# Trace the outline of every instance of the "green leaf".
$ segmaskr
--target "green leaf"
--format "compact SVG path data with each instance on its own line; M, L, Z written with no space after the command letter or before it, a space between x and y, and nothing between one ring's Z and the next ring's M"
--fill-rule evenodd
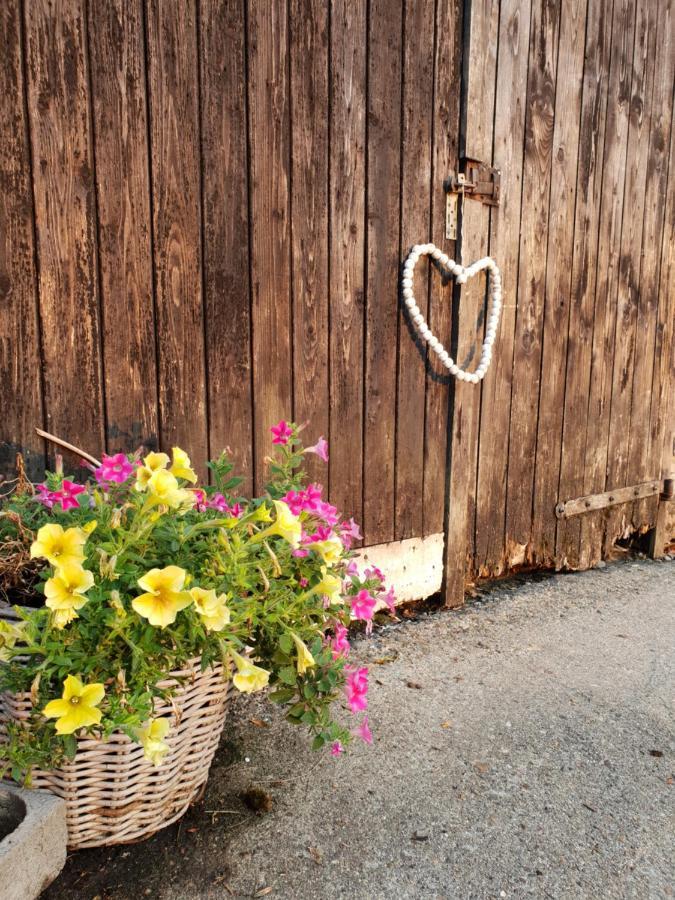
M296 670L292 667L285 667L280 670L278 674L281 681L286 684L290 685L294 685L297 680L297 675Z
M288 633L284 633L279 640L279 644L284 653L289 654L292 652L293 646L293 641L291 637Z
M269 694L268 698L271 702L280 704L288 702L295 697L296 693L295 689L283 688Z
M317 735L314 739L312 746L312 750L318 750L322 748L325 744L325 740L323 736Z

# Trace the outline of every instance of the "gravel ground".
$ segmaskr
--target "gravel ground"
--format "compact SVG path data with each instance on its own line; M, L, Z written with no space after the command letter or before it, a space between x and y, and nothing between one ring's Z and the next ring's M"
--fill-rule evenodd
M376 741L336 760L310 751L302 733L285 723L259 699L237 698L213 769L206 797L178 824L142 844L72 855L62 876L44 896L50 898L156 898L162 900L265 897L304 900L400 898L662 898L675 894L673 777L674 719L675 568L672 563L628 560L588 572L499 583L461 611L438 612L382 628L357 643L357 654L371 671L370 721ZM271 811L251 813L239 796L253 785L270 795Z

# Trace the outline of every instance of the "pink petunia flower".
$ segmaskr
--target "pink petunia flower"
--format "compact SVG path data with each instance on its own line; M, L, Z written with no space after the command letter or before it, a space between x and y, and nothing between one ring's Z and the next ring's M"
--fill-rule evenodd
M280 420L278 424L274 426L272 426L270 430L273 436L272 443L279 445L288 445L288 438L292 435L293 431L285 420Z
M339 515L336 507L324 501L318 501L314 507L314 513L325 521L328 525L332 526L336 525L339 520Z
M194 509L199 512L205 512L208 508L206 492L202 489L196 488L191 490L195 498Z
M299 492L291 490L280 499L288 505L293 515L298 516L305 508L305 500L304 491Z
M392 586L387 593L382 598L386 604L391 614L394 615L396 610L396 599L394 589Z
M368 718L366 715L362 722L352 733L356 736L361 738L366 744L372 744L373 740L372 732L370 731L368 723Z
M304 588L308 587L309 583L308 579L304 577L299 578L299 583L300 587Z
M94 470L95 478L99 484L106 483L114 483L121 484L127 481L134 472L134 464L130 462L125 454L121 452L113 455L103 455L101 465Z
M317 504L321 502L323 487L320 485L315 483L311 483L304 489L304 500L307 510L311 511L316 509Z
M365 580L371 579L375 578L381 582L385 582L385 577L383 572L376 566L372 566L371 568L367 568L364 573Z
M42 503L46 507L50 509L54 506L56 498L53 492L48 487L45 483L36 485L38 492L37 500Z
M343 625L339 623L335 626L333 638L330 643L334 659L335 659L341 656L347 656L349 653L351 648L348 638L348 629Z
M79 506L76 496L86 491L85 486L76 484L64 478L60 491L53 492L52 496L54 503L60 503L64 512Z
M328 444L322 435L314 446L305 448L304 452L316 454L318 456L326 463L329 461Z
M346 567L345 572L347 576L358 576L358 567L355 559L351 559Z
M355 596L350 598L351 609L354 616L359 620L368 621L372 619L377 600L365 589L361 589Z
M331 746L330 752L333 757L339 757L345 750L342 744L339 740L336 740Z
M367 707L368 703L367 699L368 685L368 671L367 667L362 667L355 669L350 669L347 675L345 687L345 691L348 704L352 712L364 711Z

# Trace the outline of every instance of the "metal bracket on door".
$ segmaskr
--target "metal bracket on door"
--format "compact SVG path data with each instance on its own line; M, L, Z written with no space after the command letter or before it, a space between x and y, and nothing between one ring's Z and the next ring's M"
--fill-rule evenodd
M459 162L459 172L450 174L444 181L444 189L446 193L446 240L457 240L458 211L460 199L463 204L465 198L473 199L490 206L498 206L500 201L501 179L501 171L480 161L464 157Z

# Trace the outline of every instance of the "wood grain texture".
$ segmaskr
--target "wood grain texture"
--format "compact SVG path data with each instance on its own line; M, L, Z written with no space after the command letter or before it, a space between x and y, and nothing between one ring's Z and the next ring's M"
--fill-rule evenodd
M206 337L209 407L209 442L212 455L216 456L226 447L230 448L237 471L244 479L241 489L247 496L253 489L251 321L249 270L249 238L245 16L242 0L200 0L200 48L202 187Z
M533 0L530 36L530 57L525 135L518 299L515 327L507 499L506 538L515 558L531 556L534 462L536 450L547 252L548 248L548 221L554 130L555 99L560 5L547 0Z
M312 445L320 435L329 438L329 376L327 367L329 318L328 277L328 152L329 135L328 98L328 7L322 0L290 0L290 84L292 117L291 148L292 268L291 279L293 294L293 365L294 417L300 423L309 422L305 441ZM325 463L315 456L307 456L307 474L311 481L325 483L328 475Z
M587 15L586 46L578 162L570 311L559 489L560 501L582 496L584 489L585 457L589 392L590 388L598 242L604 166L604 143L613 10L608 10L605 0L590 0ZM581 520L558 522L556 553L556 567L575 569L580 567L580 542Z
M624 196L626 149L627 143L635 20L635 3L631 0L615 0L608 82L608 98L603 165L603 182L600 214L594 320L583 495L605 491L614 342L615 308L617 292L621 244L621 230ZM581 552L579 564L582 569L592 565L602 556L602 538L604 531L605 513L590 513L582 521L580 542Z
M370 0L367 117L367 262L365 380L365 420L363 474L364 504L364 535L367 543L379 543L394 539L395 497L395 446L396 368L399 256L399 218L402 8L382 0Z
M39 325L37 304L32 183L22 60L22 31L20 0L13 0L0 8L0 44L4 49L0 63L0 120L3 124L0 134L0 390L2 397L2 415L0 419L0 476L14 477L16 453L23 454L29 477L40 478L44 467L44 443L35 435L34 426L43 426L43 412Z
M481 386L455 381L451 396L450 413L452 417L448 507L446 523L446 538L444 599L447 606L456 606L463 602L465 582L470 572L474 551L476 483ZM463 155L489 162L492 154L499 3L488 0L472 3L465 26L464 67L465 74L460 151ZM461 288L459 305L453 320L452 356L462 368L473 370L477 365L484 333L485 297L485 282L475 279ZM487 254L491 208L477 202L466 201L461 219L459 247L460 263L467 265Z
M35 212L39 267L39 291L47 430L97 455L105 448L104 425L105 420L102 391L96 233L96 208L90 118L86 23L83 2L37 0L25 10L26 57L29 121L32 150Z
M330 183L329 257L330 268L330 494L332 502L362 523L363 511L363 435L365 239L365 146L366 124L366 0L332 0L330 20L330 141L329 145Z
M571 0L561 6L555 102L555 117L551 158L551 184L548 218L548 250L546 264L542 343L542 355L534 482L532 543L534 563L549 565L554 561L557 524L554 511L558 499L569 319L571 304L571 276L573 259L576 195L586 24L587 0Z
M248 78L250 170L251 264L255 474L255 490L259 490L265 481L265 457L271 449L270 427L281 418L292 419L292 377L290 254L290 138L288 48L288 25L285 4L251 0L248 7Z
M441 187L443 178L436 184L432 182L431 133L434 111L429 99L433 97L434 73L434 56L428 49L434 46L434 0L419 0L405 5L403 43L403 69L404 75L401 132L401 235L400 258L404 259L412 246L432 239L429 216L431 193ZM427 359L426 344L418 338L405 307L399 302L396 424L395 537L399 540L422 534L423 524L424 433L426 373L425 364ZM418 265L415 287L418 306L426 319L428 313L429 276L432 265L425 260ZM446 290L446 302L450 302L453 290L449 286ZM448 41L448 35L442 34L441 41ZM437 271L432 277L439 278Z
M140 445L155 447L158 441L158 411L150 201L143 14L142 0L93 0L88 6L92 107L98 205L98 231L102 320L102 340L107 444L110 451L134 451Z
M497 261L502 274L503 294L502 313L491 365L483 382L477 483L475 552L474 569L482 577L499 576L505 569L505 527L509 432L519 257L519 231L521 206L524 134L526 109L531 3L520 0L503 0L500 14L499 37L494 145L494 165L503 172L501 205L491 213L489 252Z
M159 361L160 437L163 448L178 444L187 450L202 477L208 455L207 401L202 285L199 108L196 12L193 2L179 4L168 0L147 0L148 76L150 104L154 255Z
M458 171L459 126L461 85L462 38L463 34L462 5L458 0L437 0L436 17L432 136L431 225L431 240L451 258L456 259L457 243L445 239L445 217L446 197L442 183L449 173ZM445 526L448 453L448 416L451 379L434 354L427 353L427 367L424 446L423 526L424 536L443 532ZM452 314L452 287L443 283L438 273L433 272L430 285L428 311L429 326L446 348L451 346Z

